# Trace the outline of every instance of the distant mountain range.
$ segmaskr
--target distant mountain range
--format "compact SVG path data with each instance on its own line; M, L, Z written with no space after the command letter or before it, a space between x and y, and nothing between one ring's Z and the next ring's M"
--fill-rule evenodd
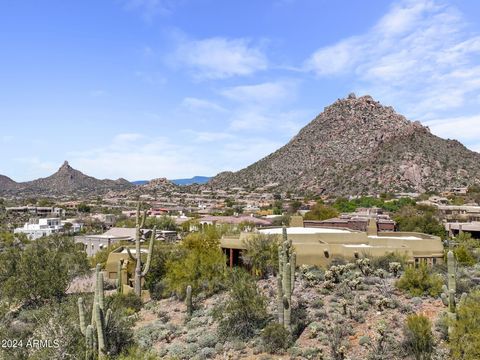
M115 180L100 180L90 176L86 175L79 171L74 169L65 161L56 173L48 177L26 182L18 183L5 176L0 175L0 195L9 195L25 197L32 196L61 196L102 194L111 191L120 191L127 190L134 187L130 182L122 178Z
M169 181L177 185L183 186L195 184L204 184L208 182L211 178L212 177L200 176L195 176L191 178L179 179L174 179ZM148 184L150 182L147 180L140 180L136 181L134 181L131 183L139 186Z
M480 154L468 149L456 140L446 140L431 134L429 129L418 122L411 122L401 115L396 113L392 107L382 105L369 96L357 97L352 94L344 99L340 99L328 107L304 128L287 144L268 156L237 172L223 172L211 179L208 184L215 188L245 187L250 189L264 188L321 194L342 195L377 194L384 192L395 192L412 191L419 192L443 190L447 187L464 186L480 181Z

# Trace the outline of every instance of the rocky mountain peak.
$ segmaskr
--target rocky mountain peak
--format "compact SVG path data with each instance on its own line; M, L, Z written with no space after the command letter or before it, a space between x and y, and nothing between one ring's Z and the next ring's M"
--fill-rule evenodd
M390 106L385 106L368 95L358 97L351 93L347 98L338 99L308 124L287 144L275 152L244 169L234 173L223 172L210 181L211 186L223 188L235 186L262 187L270 183L279 183L278 189L304 192L327 193L349 195L388 192L441 190L448 186L462 186L480 179L480 154L468 150L460 143L442 139L431 134L428 128L417 121L413 122L398 113ZM459 176L466 173L470 176Z

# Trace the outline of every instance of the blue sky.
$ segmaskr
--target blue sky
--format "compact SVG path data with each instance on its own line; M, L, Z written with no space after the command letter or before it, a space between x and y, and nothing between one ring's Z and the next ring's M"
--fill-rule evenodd
M100 178L148 179L158 177L174 178L216 174L224 170L237 170L265 156L284 144L329 104L353 91L359 95L369 94L413 120L419 120L439 136L458 139L472 149L480 152L480 2L473 0L363 1L289 0L255 1L227 0L94 0L70 1L0 0L0 172L20 182L49 175L68 159L73 167Z

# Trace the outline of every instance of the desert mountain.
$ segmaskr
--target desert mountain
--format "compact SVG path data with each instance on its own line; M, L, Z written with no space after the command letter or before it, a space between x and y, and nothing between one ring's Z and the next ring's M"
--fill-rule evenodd
M442 190L450 186L464 186L480 180L480 154L469 150L456 140L446 140L431 134L429 129L418 122L411 122L388 106L383 106L368 95L357 98L353 93L346 98L337 100L300 131L289 143L261 160L237 172L222 172L209 181L209 185L215 188L241 187L256 188L275 185L277 190L291 190L297 192L309 192L340 195L373 194L385 192L418 191Z
M0 177L0 194L7 194L19 196L62 196L79 195L100 194L105 193L111 190L125 190L135 186L125 179L111 180L101 180L88 176L73 168L65 161L56 173L48 177L22 183L16 183L12 180L6 177ZM7 180L10 180L14 183L12 184Z

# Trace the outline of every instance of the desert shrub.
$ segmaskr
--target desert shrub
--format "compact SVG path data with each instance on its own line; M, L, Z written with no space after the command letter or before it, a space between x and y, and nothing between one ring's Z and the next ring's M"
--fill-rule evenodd
M31 243L19 245L13 243L5 245L4 249L0 254L0 293L10 301L15 301L26 303L40 304L50 300L59 300L64 297L71 282L75 277L86 274L89 269L86 253L76 248L73 238L61 236L43 237Z
M437 274L432 273L432 270L425 264L420 264L417 268L413 267L407 268L402 276L395 284L398 288L407 292L412 296L417 296L428 295L434 297L438 297L442 290L443 281L442 277Z
M386 255L376 257L374 256L369 257L371 266L374 269L382 269L386 271L390 271L389 266L389 264L393 262L397 262L401 264L403 269L405 267L406 261L406 256L401 254L392 252L393 253L384 254Z
M321 203L317 203L312 207L310 211L305 214L304 219L307 220L324 220L334 218L338 216L339 212L334 208L327 205L325 205Z
M291 332L293 339L297 339L302 333L308 324L307 317L308 316L307 309L307 304L299 300L296 306L292 307L291 314L292 323L291 326Z
M455 321L450 342L453 358L460 360L469 360L480 359L480 290L476 290L468 295L464 302L458 307L457 314L457 321Z
M269 323L263 330L261 334L261 338L266 351L273 354L281 352L289 347L291 343L291 338L290 334L284 327L284 326L277 323Z
M262 234L257 234L244 241L245 249L242 255L242 259L245 265L249 267L255 275L264 278L270 274L274 274L278 268L278 247L280 242L277 236L266 235Z
M156 360L158 359L158 355L152 350L146 350L141 348L137 346L132 346L118 357L117 360Z
M155 342L161 341L167 339L171 334L171 332L162 321L157 320L135 331L134 337L137 344L143 349L147 349L152 347Z
M127 294L121 294L115 293L110 296L106 297L105 300L106 308L110 308L113 311L120 311L118 312L128 311L129 313L136 312L140 311L142 307L143 303L141 298L132 292Z
M412 314L407 317L404 329L404 341L403 345L405 350L417 360L426 360L430 359L434 349L434 340L431 328L431 322L427 317L422 315Z
M248 339L255 335L265 324L268 318L266 307L266 299L259 292L254 278L242 269L235 269L230 273L228 299L223 303L216 307L213 315L218 322L218 331L221 338L226 339L236 338L241 339Z
M152 299L158 300L164 297L166 288L165 283L165 276L167 272L167 263L174 253L176 249L176 245L169 244L165 244L161 242L156 242L152 255L150 267L149 271L145 277L145 286L150 292Z
M179 248L174 251L166 263L167 270L165 276L164 282L167 291L183 298L188 285L192 286L192 293L197 294L204 291L207 294L212 294L223 288L226 272L226 260L222 251L219 246L219 241L218 234L210 229L207 229L207 231L189 234L183 241Z

